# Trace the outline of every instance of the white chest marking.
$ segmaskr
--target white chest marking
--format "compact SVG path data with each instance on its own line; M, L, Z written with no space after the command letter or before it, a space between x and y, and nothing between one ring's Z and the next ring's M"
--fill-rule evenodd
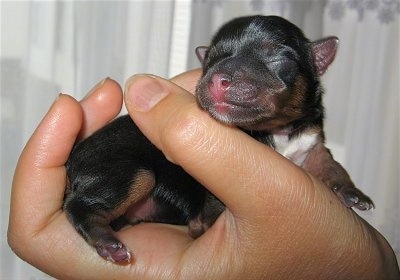
M304 133L290 139L287 135L278 135L274 134L273 136L275 144L275 150L284 156L292 161L299 166L301 166L306 158L311 148L317 143L318 139L318 133Z

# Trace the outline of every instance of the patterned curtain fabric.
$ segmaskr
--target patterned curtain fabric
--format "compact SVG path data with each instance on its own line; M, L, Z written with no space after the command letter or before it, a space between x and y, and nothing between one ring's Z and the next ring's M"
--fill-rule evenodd
M332 19L339 20L343 19L346 15L346 11L354 11L357 13L359 21L363 20L365 13L371 12L375 14L376 18L382 23L388 24L396 20L395 18L400 11L400 2L395 0L382 1L380 0L332 0L328 1L328 5L327 9L329 14Z
M6 242L10 190L13 173L18 157L25 143L59 92L69 93L80 99L95 84L108 75L122 84L132 74L146 72L168 77L182 70L200 66L194 53L194 47L208 44L213 33L220 25L234 17L253 14L280 15L298 25L311 40L334 34L340 38L340 47L335 61L323 78L325 88L326 130L329 145L336 157L348 170L356 184L376 202L376 210L361 214L389 240L399 259L400 253L400 221L397 215L400 211L399 116L400 89L399 84L399 26L400 0L250 0L244 1L202 0L141 1L57 1L51 2L21 1L4 1L0 3L2 32L0 61L1 123L0 197L1 233L1 279L49 279L46 275L18 259L11 251Z

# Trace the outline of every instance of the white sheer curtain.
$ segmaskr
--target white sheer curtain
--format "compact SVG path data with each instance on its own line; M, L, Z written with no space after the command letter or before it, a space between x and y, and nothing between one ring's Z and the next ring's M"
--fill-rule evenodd
M0 189L1 223L1 279L47 279L47 276L19 260L9 249L6 242L10 187L14 168L21 149L45 112L59 92L71 93L79 99L97 82L108 75L122 83L133 73L146 72L168 77L187 69L200 66L192 52L195 46L208 44L211 35L222 23L234 17L252 14L274 14L283 16L300 26L311 40L330 35L337 35L341 40L340 49L335 62L323 79L326 90L325 101L327 112L326 130L329 143L335 155L347 168L357 185L372 197L376 203L376 211L362 215L383 233L399 254L400 248L400 234L399 147L399 22L400 2L393 0L336 0L326 1L300 0L264 0L230 1L203 0L113 1L1 2L1 100L1 182Z

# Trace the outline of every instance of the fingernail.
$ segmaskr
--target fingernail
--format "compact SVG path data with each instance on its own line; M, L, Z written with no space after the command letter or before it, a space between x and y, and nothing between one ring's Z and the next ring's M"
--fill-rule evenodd
M99 88L110 78L108 77L107 77L103 79L99 82L85 95L83 99L86 99L88 97Z
M126 85L127 102L131 105L134 110L141 112L148 112L158 104L161 100L167 96L168 90L155 78L149 75L135 75L129 79Z

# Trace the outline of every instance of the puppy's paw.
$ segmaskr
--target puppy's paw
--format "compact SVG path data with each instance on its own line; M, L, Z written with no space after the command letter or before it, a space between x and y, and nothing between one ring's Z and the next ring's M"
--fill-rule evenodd
M361 191L354 187L348 187L337 185L336 185L332 187L332 189L338 196L345 206L350 208L353 207L363 211L368 210L375 208L373 201L367 196L361 192Z
M108 240L102 240L97 242L95 246L96 249L99 255L104 258L110 261L118 263L130 263L131 261L131 254L128 248L123 244L116 239L114 238L108 238Z

